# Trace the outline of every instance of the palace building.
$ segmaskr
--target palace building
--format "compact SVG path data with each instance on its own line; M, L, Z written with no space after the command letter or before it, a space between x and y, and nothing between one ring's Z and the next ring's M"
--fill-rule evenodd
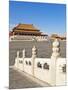
M18 38L18 40L21 39L23 40L23 38L27 38L28 39L29 38L37 39L37 40L45 40L48 36L48 35L41 32L41 33L39 29L36 28L33 24L19 24L13 28L12 32L10 34L11 36L16 36L16 38ZM27 38L27 37L29 37Z
M61 36L61 35L56 34L52 34L51 37L51 39L57 39L62 40L66 40L66 35Z
M18 24L15 28L14 26L12 33L13 31L13 35L26 35L37 36L41 36L39 35L43 36L47 36L41 33L43 32L40 32L40 30L36 28L35 28L33 24Z

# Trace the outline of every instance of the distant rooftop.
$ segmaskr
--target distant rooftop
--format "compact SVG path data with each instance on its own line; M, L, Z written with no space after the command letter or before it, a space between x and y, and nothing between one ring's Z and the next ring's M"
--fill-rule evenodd
M19 29L22 30L20 29L32 30L40 30L36 28L35 27L33 24L18 24L17 26L12 29Z

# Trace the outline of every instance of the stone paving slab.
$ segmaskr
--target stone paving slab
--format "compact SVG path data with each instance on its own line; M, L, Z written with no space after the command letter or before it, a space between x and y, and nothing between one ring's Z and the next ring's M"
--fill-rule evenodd
M34 78L32 79L32 78L28 77L28 75L25 75L25 73L24 72L21 73L21 72L16 70L17 70L12 68L12 67L9 69L9 89L21 89L21 88L36 88L36 87L49 86L47 83L45 85L43 83L40 83L40 81L36 79L34 80ZM36 81L35 80L36 80Z

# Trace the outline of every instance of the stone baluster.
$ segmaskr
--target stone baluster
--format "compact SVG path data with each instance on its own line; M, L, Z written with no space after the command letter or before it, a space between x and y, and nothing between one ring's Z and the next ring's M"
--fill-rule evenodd
M60 54L60 44L58 40L56 38L52 45L53 46L52 50L53 50L51 58L50 69L50 82L52 86L56 86L56 71L57 59L59 58Z

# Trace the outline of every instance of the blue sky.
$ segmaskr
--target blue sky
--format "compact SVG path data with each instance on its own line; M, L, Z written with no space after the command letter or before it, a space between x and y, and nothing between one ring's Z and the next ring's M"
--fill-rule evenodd
M34 24L35 26L36 27L42 31L43 32L49 34L56 33L60 34L64 34L66 31L66 5L62 4L56 4L42 3L25 2L17 1L10 1L9 4L9 18L10 30L17 24L21 23Z

